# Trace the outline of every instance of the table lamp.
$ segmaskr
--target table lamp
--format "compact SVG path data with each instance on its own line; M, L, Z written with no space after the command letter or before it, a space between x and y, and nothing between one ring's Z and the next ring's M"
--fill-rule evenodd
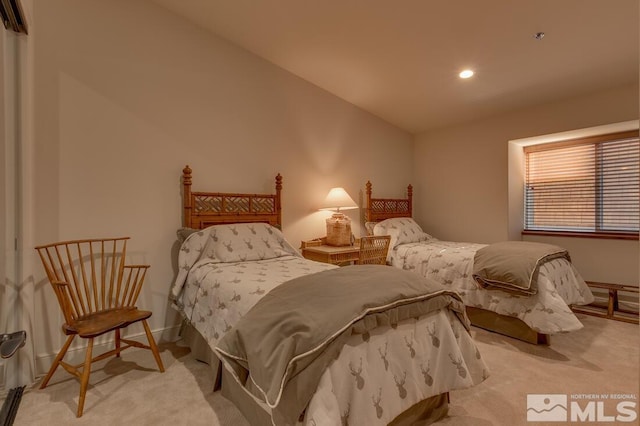
M327 233L326 241L328 245L335 246L347 246L352 244L351 220L341 212L341 210L354 209L358 207L354 200L348 194L342 187L331 188L322 205L322 210L332 210L336 212L330 218L326 219Z

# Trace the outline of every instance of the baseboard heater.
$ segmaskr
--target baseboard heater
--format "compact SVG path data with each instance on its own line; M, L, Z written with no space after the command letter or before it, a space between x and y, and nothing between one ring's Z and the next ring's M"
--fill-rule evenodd
M0 426L9 426L13 425L17 412L23 393L25 386L10 389L0 411Z
M0 15L6 29L14 31L14 32L27 34L28 32L25 16L19 0L0 0Z

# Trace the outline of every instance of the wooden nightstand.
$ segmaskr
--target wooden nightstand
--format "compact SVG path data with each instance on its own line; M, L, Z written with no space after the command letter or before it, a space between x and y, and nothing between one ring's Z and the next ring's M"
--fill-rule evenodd
M357 261L359 259L360 247L359 239L355 241L354 245L350 246L331 246L326 244L326 239L323 238L301 242L301 247L302 255L307 259L337 265L343 265L350 264Z

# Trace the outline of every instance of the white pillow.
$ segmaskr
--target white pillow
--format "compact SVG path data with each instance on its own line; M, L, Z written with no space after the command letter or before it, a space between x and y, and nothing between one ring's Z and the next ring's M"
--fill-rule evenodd
M379 222L372 222L369 221L365 222L365 228L367 232L367 235L374 235L374 229L375 225Z
M424 232L420 226L411 218L407 217L400 218L395 218L387 219L376 224L374 228L374 235L391 235L390 248L393 248L400 244L403 244L424 241L434 238L432 236Z
M251 261L269 259L290 255L296 255L295 250L288 244L280 230L266 223L253 223L237 223L226 225L215 225L210 232L210 238L216 258L223 262Z

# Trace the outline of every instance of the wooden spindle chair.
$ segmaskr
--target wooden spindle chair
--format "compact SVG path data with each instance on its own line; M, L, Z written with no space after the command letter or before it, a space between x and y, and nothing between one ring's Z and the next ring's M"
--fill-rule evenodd
M165 372L158 349L147 322L152 312L138 309L136 305L149 265L125 265L127 237L120 238L90 239L60 242L35 247L39 254L47 276L51 284L64 316L62 330L68 337L43 380L40 388L44 389L60 364L66 371L80 379L80 393L77 411L77 418L82 416L85 399L92 363L113 356L119 357L122 351L131 347L151 349L160 371ZM84 363L75 366L62 361L76 335L88 340ZM115 331L115 349L92 358L94 338L111 331ZM147 337L149 345L123 338L120 333L121 329L135 322L141 322Z
M364 236L360 238L360 249L359 258L356 264L378 264L385 265L391 237L387 235L388 236Z

